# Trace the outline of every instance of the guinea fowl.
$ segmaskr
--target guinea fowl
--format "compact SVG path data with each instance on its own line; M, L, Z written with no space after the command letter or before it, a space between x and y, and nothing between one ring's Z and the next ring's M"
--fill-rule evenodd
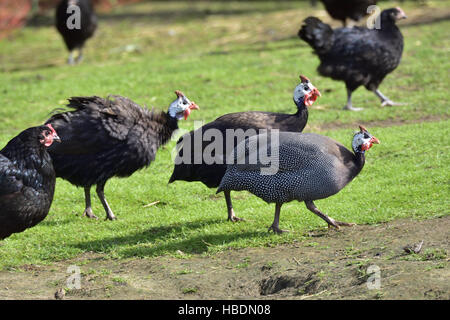
M52 126L49 124L45 126L33 127L25 130L10 141L0 152L0 239L4 239L14 233L21 232L36 225L46 217L50 208L53 199L55 184L55 174L50 157L46 149L55 141L61 141Z
M300 76L301 82L295 89L293 99L297 107L297 112L293 114L253 111L232 113L224 115L194 131L189 132L179 139L177 144L179 148L173 172L169 183L177 180L192 181L200 181L210 188L217 188L226 170L227 165L225 159L228 151L232 151L235 146L247 136L258 134L257 130L266 129L278 129L284 131L290 131L301 132L307 123L308 115L307 107L311 106L316 100L320 93L305 76ZM243 220L235 216L229 191L225 191L225 197L228 213L228 220L234 221ZM208 161L201 156L210 150L215 141L221 145L214 149L213 161ZM210 143L212 137L207 136L211 134L215 136L215 140Z
M91 0L62 0L56 8L56 27L63 38L69 52L69 56L68 63L71 64L77 63L81 61L83 57L82 50L86 40L92 37L97 27L97 20ZM76 59L74 61L73 52L75 49L79 49L79 53Z
M57 176L62 178L77 186L84 187L85 195L85 206L84 215L93 218L98 218L92 213L90 193L91 186L96 185L96 192L106 212L106 219L114 220L115 216L107 202L104 193L104 187L108 179L114 176L123 177L128 177L136 171L149 165L155 158L156 153L159 147L167 142L178 127L178 120L189 116L191 110L200 108L194 103L190 101L181 91L175 91L177 97L170 105L167 112L149 110L141 107L127 98L119 96L114 96L105 99L98 97L70 97L68 107L75 109L54 115L49 119L64 141L60 144L52 146L49 150Z
M380 98L382 105L398 105L382 94L378 88L383 79L399 65L403 49L403 37L396 24L397 20L407 18L404 13L399 7L382 11L380 18L380 29L370 29L358 27L352 28L339 28L334 30L328 25L323 23L315 17L308 17L299 31L298 35L312 47L322 63L318 66L318 72L322 75L337 80L342 80L346 83L348 101L344 109L358 111L362 108L353 108L351 98L352 94L359 86L364 85L366 89L372 91Z
M279 217L282 204L293 200L304 201L308 209L326 221L329 227L350 226L354 224L334 220L323 213L314 205L314 200L326 198L337 193L358 175L365 163L365 152L372 147L372 143L379 143L378 139L371 135L364 127L360 126L360 131L355 134L352 141L353 153L339 143L327 137L317 134L307 133L280 132L274 137L273 132L250 137L236 148L235 159L246 159L236 164L230 164L219 186L217 193L233 190L247 190L267 202L276 204L274 221L269 229L277 233L284 232L279 227ZM277 168L270 173L262 174L262 170L267 166L259 160L251 164L249 159L256 159L255 155L262 155L261 150L255 149L256 143L267 141L265 152L270 153L270 158Z
M347 19L353 20L357 22L362 18L368 14L368 7L377 3L377 0L320 0L324 5L326 10L332 18L338 20L342 21L344 27L347 25Z

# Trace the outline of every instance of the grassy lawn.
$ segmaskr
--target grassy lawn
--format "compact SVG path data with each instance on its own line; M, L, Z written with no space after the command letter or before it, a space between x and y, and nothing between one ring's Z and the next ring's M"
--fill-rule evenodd
M381 85L380 90L393 100L408 103L398 107L381 107L375 95L361 88L355 92L353 104L366 110L356 113L341 111L346 99L344 84L317 75L318 60L309 47L295 36L303 19L309 15L314 15L337 26L320 7L312 9L307 2L286 2L143 3L120 8L108 13L100 13L99 32L87 43L84 62L76 67L66 66L67 51L53 26L52 15L42 17L33 24L0 41L0 147L24 129L42 123L53 109L63 106L69 96L121 94L143 105L165 109L175 96L173 92L178 88L202 108L179 126L192 130L195 121L210 121L224 113L248 110L295 112L292 95L300 73L307 75L323 95L311 109L307 131L328 135L349 147L355 124L362 123L382 141L368 152L366 166L358 177L339 194L315 203L321 210L335 219L363 224L373 224L400 217L428 218L449 215L449 106L448 102L450 1L429 1L425 8L407 1L402 7L410 19L401 23L405 46L402 63ZM92 209L101 219L94 221L81 216L84 206L83 191L58 178L54 202L48 217L35 227L0 242L0 269L29 264L42 264L73 257L84 252L93 251L111 258L124 258L203 253L208 254L226 249L291 243L304 237L309 229L326 228L325 223L296 201L282 207L280 227L292 231L281 236L266 232L273 219L274 208L247 192L232 193L236 214L248 221L233 224L227 221L224 197L198 183L177 182L167 185L173 167L171 157L175 140L159 150L156 161L147 169L138 172L128 179L111 179L106 186L105 192L118 221L103 221L104 211L95 195ZM395 2L381 2L383 8L393 7ZM156 206L144 206L158 200Z

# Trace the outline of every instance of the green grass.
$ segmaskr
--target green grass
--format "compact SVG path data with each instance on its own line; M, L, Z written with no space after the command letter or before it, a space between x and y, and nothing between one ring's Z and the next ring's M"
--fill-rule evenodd
M354 93L354 105L364 107L364 112L354 113L341 111L345 101L344 84L317 75L318 61L308 46L295 36L301 22L308 14L317 15L326 21L331 21L322 11L310 9L308 2L263 3L146 3L119 8L101 16L99 30L87 45L84 62L75 68L65 65L67 54L59 36L51 25L27 27L0 41L0 137L0 147L25 128L42 123L53 109L63 106L69 96L121 94L141 104L165 109L174 97L173 90L180 89L202 109L192 113L189 120L180 124L183 129L191 129L197 120L209 121L224 113L247 110L293 112L292 94L300 73L307 75L323 94L311 109L307 131L324 133L349 147L355 123L376 123L367 129L382 141L368 152L366 166L358 177L337 195L315 203L321 210L337 220L373 224L396 218L427 218L449 214L449 109L448 105L449 59L448 19L429 19L419 24L404 22L401 28L405 38L405 50L401 64L382 84L380 89L393 100L409 103L405 106L381 108L376 96L362 88ZM106 186L106 195L118 221L103 221L104 210L94 195L93 210L102 219L95 221L81 217L84 203L82 190L58 178L54 202L48 217L36 227L2 241L0 245L0 269L28 264L42 264L70 258L91 251L116 259L165 255L184 256L200 253L209 254L230 248L275 245L301 239L308 230L326 227L325 223L297 202L286 203L282 209L280 226L292 232L279 236L266 232L273 219L274 208L247 192L232 193L236 214L248 221L234 224L226 221L226 209L223 197L199 183L178 182L167 185L173 167L170 155L176 142L172 141L158 152L157 159L148 169L140 171L127 179L111 179ZM402 6L410 18L448 12L450 1L431 1L425 9L408 2ZM161 201L152 207L143 206L154 201ZM391 7L395 3L383 2L383 7Z

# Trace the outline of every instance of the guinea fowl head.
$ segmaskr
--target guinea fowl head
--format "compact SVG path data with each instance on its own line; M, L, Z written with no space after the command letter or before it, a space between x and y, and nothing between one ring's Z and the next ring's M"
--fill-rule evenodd
M396 7L396 8L387 9L382 11L381 14L381 23L390 21L388 22L394 23L399 20L406 19L407 17L405 13L400 7Z
M61 142L61 140L54 129L51 124L49 124L38 127L40 131L39 140L40 143L46 147L47 147L51 146L54 141L59 142Z
M307 107L312 105L316 100L321 95L318 89L315 88L307 77L303 75L300 75L301 83L295 88L293 97L294 101L298 107L308 106Z
M356 133L355 134L353 138L352 145L353 151L356 153L363 153L372 147L373 144L379 144L380 142L376 137L371 135L364 127L360 125L360 127L359 125L360 131Z
M170 105L168 111L169 115L173 118L175 118L179 120L183 118L186 120L190 114L191 110L199 109L198 105L193 102L194 101L191 102L181 91L177 90L176 89L175 93L177 97Z

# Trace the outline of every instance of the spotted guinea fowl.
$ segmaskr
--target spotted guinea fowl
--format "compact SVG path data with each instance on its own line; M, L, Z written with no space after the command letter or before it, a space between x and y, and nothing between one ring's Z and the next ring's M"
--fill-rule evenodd
M355 111L362 110L352 106L351 98L353 91L362 85L368 90L373 91L380 99L383 105L398 105L382 94L378 88L383 79L399 65L403 49L403 37L396 24L397 20L406 18L405 13L398 7L382 11L380 18L380 28L371 29L359 27L333 29L318 18L312 17L305 19L303 25L298 33L299 37L310 45L321 61L318 71L321 75L345 82L347 90L347 103L344 109Z
M347 18L357 22L362 18L368 14L368 9L371 5L375 5L378 1L376 0L322 0L321 1L324 5L326 10L332 18L338 20L342 21L344 27L347 25Z
M50 124L45 126L33 127L25 130L10 141L0 152L0 239L4 239L14 233L21 232L36 225L47 216L53 199L55 184L55 174L51 159L47 151L54 141L61 141Z
M326 221L329 227L349 226L354 224L336 221L323 213L314 205L314 200L326 198L337 193L358 175L365 163L365 153L375 143L379 143L378 139L371 135L364 127L360 126L360 131L355 134L352 141L353 153L339 143L325 136L309 133L280 132L276 136L273 132L250 137L236 149L236 160L243 159L235 164L230 164L216 192L235 190L246 190L256 195L268 203L275 203L275 218L269 230L279 233L284 232L279 227L279 217L282 204L293 200L304 201L308 209ZM256 160L252 164L249 160L256 156L256 152L260 154L267 154L271 160L270 169L267 161ZM267 144L262 145L262 151L256 147L256 142L260 143L268 140Z
M249 136L257 134L257 130L266 129L277 129L285 131L301 132L307 123L308 115L307 107L312 105L320 94L306 76L300 76L301 82L295 89L293 99L297 107L297 112L293 114L253 111L226 114L194 131L189 132L179 139L178 144L179 148L173 172L169 183L177 180L192 181L200 181L210 188L215 188L219 185L226 170L226 154L233 149L235 145ZM228 220L235 222L243 219L236 217L232 205L230 191L224 191L228 214ZM218 148L212 152L213 156L209 161L203 157L215 142ZM213 141L212 136L215 136Z
M98 218L92 213L90 193L91 186L96 185L96 192L106 212L107 219L114 220L115 216L108 204L104 195L104 187L108 179L114 176L121 177L128 177L136 171L149 165L155 158L156 153L159 147L167 142L178 127L178 119L187 118L192 109L198 109L197 105L189 100L181 91L175 91L177 97L170 105L167 112L150 110L141 107L129 99L121 96L113 96L105 99L98 97L73 97L69 99L68 107L75 110L53 115L48 121L52 123L62 139L62 143L49 148L57 176L62 178L77 186L83 187L85 192L85 206L84 215L93 218Z
M92 37L97 27L97 20L91 0L62 0L57 7L55 12L56 20L56 27L63 39L69 52L69 56L68 63L71 64L77 63L81 61L83 57L82 51L86 40ZM77 58L74 60L73 53L75 49L79 51Z

